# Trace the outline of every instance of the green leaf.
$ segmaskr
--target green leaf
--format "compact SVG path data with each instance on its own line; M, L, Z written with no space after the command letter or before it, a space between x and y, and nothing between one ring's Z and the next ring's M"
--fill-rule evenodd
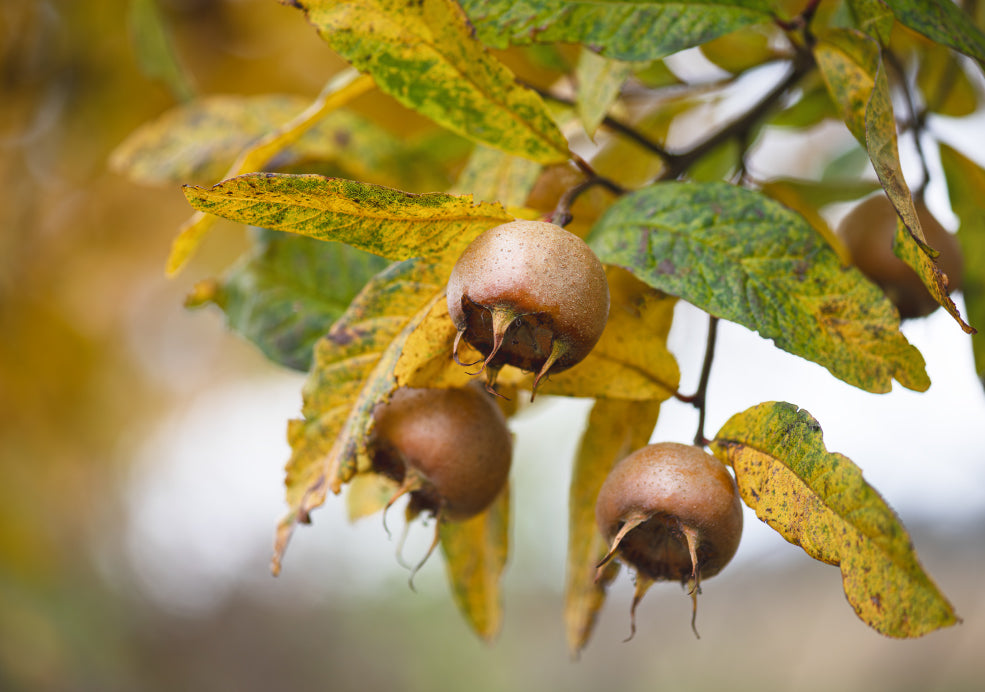
M141 71L150 78L157 79L164 83L178 100L185 101L193 98L195 89L177 57L169 30L155 0L129 0L128 25L131 36L131 40Z
M889 44L892 30L895 23L892 13L881 0L850 0L848 6L855 21L857 28L866 34L878 40L881 45L885 46Z
M386 267L386 260L339 243L326 243L299 236L261 230L256 247L223 277L200 282L186 303L192 308L212 302L225 312L229 328L258 346L267 358L281 365L306 372L311 366L313 345L345 311L351 301L371 278Z
M361 71L371 74L381 90L445 127L475 141L542 163L560 162L569 159L568 144L550 116L538 94L518 83L513 74L477 41L461 8L452 0L296 0L292 3L301 9L329 45Z
M438 299L442 299L446 275L441 265L415 259L392 265L368 283L326 335L316 344L313 364L303 389L303 418L291 421L288 427L288 439L292 452L286 468L286 493L289 510L278 526L273 563L274 574L279 572L283 553L297 523L310 523L310 512L323 504L329 490L336 493L357 473L369 470L366 440L371 428L373 408L397 387L394 370L406 340Z
M965 12L952 0L884 0L895 16L897 20L906 26L941 44L948 46L977 60L980 64L985 62L985 34L976 26L972 17Z
M866 149L878 177L904 227L897 234L894 250L918 275L939 304L945 308L966 332L974 331L963 319L949 296L942 274L934 261L937 252L927 245L912 198L901 169L890 89L878 45L871 39L857 32L845 30L831 30L815 47L815 57L833 99L840 107L844 121L854 136Z
M564 610L568 647L576 656L587 643L606 595L606 588L618 571L618 561L611 561L601 580L596 580L596 565L609 549L595 522L595 501L603 482L614 465L629 454L647 444L658 418L660 402L637 402L601 399L594 404L575 460L569 494L569 525Z
M503 615L501 588L501 578L508 558L510 513L510 494L507 486L487 510L475 517L461 522L441 521L438 528L441 546L445 558L447 575L454 600L474 631L487 642L491 642L500 631Z
M864 480L861 470L846 456L826 451L818 422L806 412L789 403L766 402L731 417L720 430L711 445L714 454L733 467L743 500L756 511L757 516L815 559L841 567L845 594L861 620L883 634L893 637L916 637L959 622L951 605L920 565L906 530L880 495Z
M869 392L889 392L894 378L907 388L923 391L930 385L921 355L899 331L898 314L879 289L854 268L843 266L835 252L801 216L759 193L726 184L663 183L641 190L619 199L594 226L589 242L602 261L622 266L653 287L682 298L713 315L737 322L771 339L780 348L823 365L838 378Z
M943 142L940 146L941 161L946 177L951 206L960 223L957 235L964 260L963 295L970 321L979 325L985 325L985 208L982 203L985 198L985 169ZM985 333L973 334L971 339L977 373L985 386Z
M743 27L772 21L771 5L763 0L462 0L462 5L484 42L502 49L510 44L547 43L581 43L606 57L628 61L640 61L661 58L681 50L698 45Z
M292 175L255 173L232 178L207 189L190 186L184 188L186 197L197 210L247 224L291 232L324 240L341 241L358 248L393 260L401 260L424 255L458 254L470 241L484 230L513 219L497 204L482 203L473 204L471 195L455 196L443 193L412 194L376 185L314 175Z
M636 66L630 63L606 59L587 49L583 49L580 53L575 75L577 82L577 110L587 134L593 138L597 129L618 97L624 83Z

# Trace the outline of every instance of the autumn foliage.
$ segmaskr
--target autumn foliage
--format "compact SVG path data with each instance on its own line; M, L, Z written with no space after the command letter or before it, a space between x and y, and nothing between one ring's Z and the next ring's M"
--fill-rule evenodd
M143 182L181 183L195 212L176 237L166 271L181 272L218 216L252 226L253 248L221 276L201 281L188 304L214 304L226 312L230 328L256 343L272 361L307 373L301 417L288 423L287 515L276 529L274 572L281 570L291 533L329 498L346 490L352 518L380 512L389 494L359 491L390 483L373 469L374 410L401 388L450 388L468 385L484 358L458 336L444 292L458 257L484 231L518 219L550 221L582 236L604 267L610 303L605 331L580 363L545 373L536 393L595 400L572 470L564 617L572 652L584 647L618 565L595 570L608 548L593 519L596 496L615 463L649 442L662 404L704 407L718 319L738 323L854 387L877 394L899 386L920 392L931 386L923 356L900 331L900 313L882 288L851 264L845 245L829 226L831 205L882 195L897 217L893 248L939 306L973 339L979 375L985 368L985 345L970 326L984 321L983 278L985 169L934 136L934 118L967 116L980 106L971 76L985 64L984 16L969 16L949 0L711 0L673 3L476 0L293 0L293 7L351 67L335 75L312 102L282 94L196 97L138 129L113 155L115 169ZM736 414L709 438L700 427L693 440L730 467L743 502L792 544L841 570L846 598L864 623L890 637L916 637L959 621L951 605L920 565L904 526L851 460L825 448L819 421L793 403L766 402ZM437 531L454 597L476 633L492 640L502 623L500 584L508 553L510 497L506 488L484 512L460 522L441 516ZM814 127L842 122L875 175L841 174L845 158L802 178L783 177L752 163L763 134L778 128L807 137ZM941 271L918 214L932 172L947 189L964 260L963 294L968 320L949 295L956 278ZM677 300L708 313L710 335L699 392L679 392L680 370L666 343ZM494 382L509 415L530 392L536 369L503 365ZM671 126L702 114L703 105L732 98L737 104L728 117L703 121L699 137L680 142ZM688 77L671 56L697 47L716 68L713 79ZM378 89L404 117L359 109L360 98ZM902 137L916 147L921 165L905 173L899 151Z

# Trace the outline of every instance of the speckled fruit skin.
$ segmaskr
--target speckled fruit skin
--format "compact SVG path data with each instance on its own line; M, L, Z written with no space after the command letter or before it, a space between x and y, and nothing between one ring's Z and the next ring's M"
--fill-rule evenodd
M899 311L901 318L925 317L939 306L915 272L893 253L892 246L895 235L897 215L885 194L878 194L865 200L852 209L839 224L838 233L844 241L855 265L871 280L880 286ZM947 276L949 293L960 290L963 282L963 259L956 237L941 226L921 200L916 200L915 205L928 244L940 253L936 263Z
M551 373L563 371L584 359L599 340L607 321L609 305L608 285L602 264L584 241L560 227L547 222L519 220L492 228L475 239L462 254L453 269L447 286L447 299L450 316L466 341L487 357L493 344L491 310L502 309L514 313L519 320L507 333L503 346L489 365L509 364L528 371L537 371L550 354L553 338L566 344L567 350L550 369Z
M425 482L424 487L410 494L417 508L455 520L465 519L478 514L489 506L506 484L511 464L512 439L502 412L484 391L473 387L456 389L424 389L404 388L396 390L388 402L377 407L372 447L374 470L403 483L409 468L419 474Z
M650 579L687 581L692 576L692 562L681 528L688 527L697 533L698 575L703 579L717 574L732 558L738 547L742 530L742 507L736 484L724 464L698 447L669 442L647 445L629 455L615 466L600 490L596 505L596 522L610 544L624 523L633 516L648 515L649 519L627 533L618 547L618 556Z

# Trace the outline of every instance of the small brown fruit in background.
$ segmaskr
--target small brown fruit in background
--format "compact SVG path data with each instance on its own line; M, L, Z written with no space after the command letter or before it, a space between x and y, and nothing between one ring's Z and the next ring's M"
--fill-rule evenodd
M738 547L743 526L742 507L736 484L725 465L699 447L670 442L647 445L629 455L615 466L601 487L596 504L596 524L611 547L599 566L599 570L614 556L635 569L637 574L636 592L631 611L635 633L635 608L653 582L669 580L689 584L694 614L700 581L716 574L730 561Z
M541 379L550 372L560 372L582 361L597 343L606 325L609 306L609 289L602 264L584 241L560 227L547 222L519 220L492 228L475 239L460 256L450 276L447 289L447 302L450 315L459 333L454 348L457 361L458 341L462 338L484 356L483 369L487 370L487 387L492 389L499 369L506 364L537 373L533 385L534 393Z
M902 319L929 316L938 306L937 301L933 298L916 273L893 253L893 241L896 232L897 214L887 196L881 193L868 198L853 208L839 224L838 232L845 243L854 263L866 276L880 287L897 308ZM922 200L916 199L915 206L928 245L941 253L936 261L942 272L947 276L949 293L962 288L963 260L956 237L941 226L929 211Z

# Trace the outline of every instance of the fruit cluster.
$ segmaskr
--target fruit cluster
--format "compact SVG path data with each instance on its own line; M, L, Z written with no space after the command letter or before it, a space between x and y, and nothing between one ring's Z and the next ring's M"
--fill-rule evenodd
M374 412L373 470L400 484L387 506L409 493L408 519L426 511L436 518L435 547L439 522L468 519L486 510L505 488L510 468L512 442L506 421L494 398L497 372L506 364L535 373L532 386L534 393L545 376L571 368L587 356L603 334L609 310L609 290L603 267L591 249L579 238L553 223L515 220L484 232L462 254L451 273L447 290L448 311L458 331L452 355L457 362L461 339L482 354L487 391L472 386L456 389L400 389ZM666 442L640 448L616 465L600 490L596 508L597 525L610 546L598 569L616 556L637 571L637 592L631 614L649 585L658 580L676 580L689 585L694 604L701 579L716 575L735 554L742 530L742 512L736 485L725 465L698 447Z

